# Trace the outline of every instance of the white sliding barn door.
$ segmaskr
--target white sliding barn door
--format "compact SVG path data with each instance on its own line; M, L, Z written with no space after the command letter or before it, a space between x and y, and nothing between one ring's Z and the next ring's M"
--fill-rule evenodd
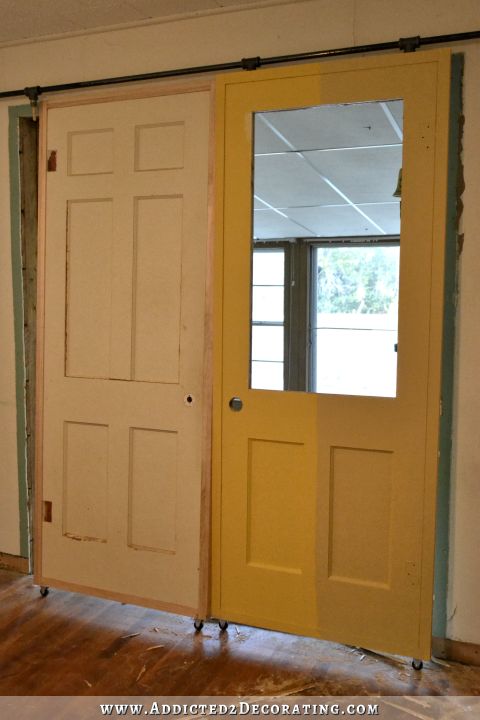
M42 392L39 398L39 465L42 481L38 496L37 583L81 590L187 613L199 611L201 552L200 548L203 445L206 418L204 381L210 92L203 91L48 108L42 117L47 124L43 156L47 161L44 207L45 238L40 297L44 307L43 353L39 353Z

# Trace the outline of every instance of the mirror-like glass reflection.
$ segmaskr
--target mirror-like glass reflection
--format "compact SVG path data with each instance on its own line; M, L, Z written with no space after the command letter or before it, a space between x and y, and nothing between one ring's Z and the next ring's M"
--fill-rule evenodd
M395 397L396 387L403 104L401 100L258 113L254 117L252 286L251 343L251 388L307 391L325 393Z
M256 250L253 255L252 294L252 340L251 387L256 388L264 388L280 390L284 388L284 306L285 254L283 249Z
M393 246L367 246L317 247L314 253L314 299L316 303L312 319L313 350L312 358L315 363L312 390L318 392L386 396L395 396L398 301L399 245Z

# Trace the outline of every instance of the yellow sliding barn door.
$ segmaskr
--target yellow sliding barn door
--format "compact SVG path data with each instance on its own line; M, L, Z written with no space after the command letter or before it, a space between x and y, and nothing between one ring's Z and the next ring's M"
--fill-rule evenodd
M174 94L80 103L72 106L48 106L44 114L45 202L45 237L43 279L44 328L40 404L43 430L38 452L43 486L39 491L39 543L36 572L37 581L189 613L199 609L202 470L205 414L204 354L209 140L209 91L204 89Z
M218 84L218 267L224 270L217 287L213 537L213 615L230 620L424 658L430 655L435 507L439 418L450 62L448 50L343 61L224 76ZM321 310L329 287L322 275L336 247L338 254L374 240L377 247L399 254L398 336L380 347L391 327L392 305L369 326L368 314ZM297 386L289 385L274 352L283 331L283 348L305 322L303 361L297 361ZM275 297L293 296L303 281L307 299L286 323L287 304L276 310ZM377 152L380 159L371 180L378 195L370 199L362 180ZM369 359L363 356L358 333L369 330L368 341L379 340ZM290 177L297 202L288 202L283 195L283 175ZM288 261L290 269L285 281L273 279L276 265ZM264 317L255 316L258 298L269 295ZM330 132L323 145L308 145L312 133L322 137L323 130ZM310 264L310 275L300 279L302 251ZM262 355L259 349L259 328L269 326ZM386 296L387 278L377 277L377 294ZM391 376L385 386L378 379L387 362ZM317 119L315 128L305 128L309 109ZM350 161L348 177L341 169L347 153ZM298 367L307 373L303 387L299 385ZM367 300L356 292L357 307ZM292 362L285 349L281 362ZM358 374L358 390L351 385ZM346 340L357 331L351 345Z

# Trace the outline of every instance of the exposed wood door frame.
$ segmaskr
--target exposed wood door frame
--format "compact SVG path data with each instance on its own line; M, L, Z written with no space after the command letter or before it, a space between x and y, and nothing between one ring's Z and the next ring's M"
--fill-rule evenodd
M36 317L37 228L38 198L38 123L30 118L19 118L20 187L21 201L21 234L24 312L25 394L26 416L26 451L27 506L29 533L29 552L30 564L33 557L33 507L34 485L35 451L35 381Z
M29 572L32 566L33 550L34 434L35 372L35 332L37 219L38 128L38 124L32 120L30 107L25 105L9 107L10 205L11 217L13 313L15 342L15 373L17 416L17 455L20 541L19 556L6 556L8 565L13 566L8 557L16 558L14 566L20 568L22 572Z

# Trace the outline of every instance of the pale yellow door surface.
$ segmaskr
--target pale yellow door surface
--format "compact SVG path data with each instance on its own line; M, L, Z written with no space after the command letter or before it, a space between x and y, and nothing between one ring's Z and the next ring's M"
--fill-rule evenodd
M45 209L43 401L40 411L43 417L41 516L41 552L37 559L37 577L42 584L63 585L185 612L195 612L199 606L199 584L202 472L205 411L204 357L209 141L209 91L203 91L56 107L45 112L47 160Z
M450 52L444 51L331 62L222 77L218 87L218 240L217 267L224 269L216 290L217 327L214 455L213 614L224 619L418 657L430 656L436 472L437 468L445 231ZM398 365L396 397L370 397L250 389L250 308L252 201L252 113L394 99L404 100L403 177L400 258ZM232 411L228 403L233 396L244 401L241 411Z

